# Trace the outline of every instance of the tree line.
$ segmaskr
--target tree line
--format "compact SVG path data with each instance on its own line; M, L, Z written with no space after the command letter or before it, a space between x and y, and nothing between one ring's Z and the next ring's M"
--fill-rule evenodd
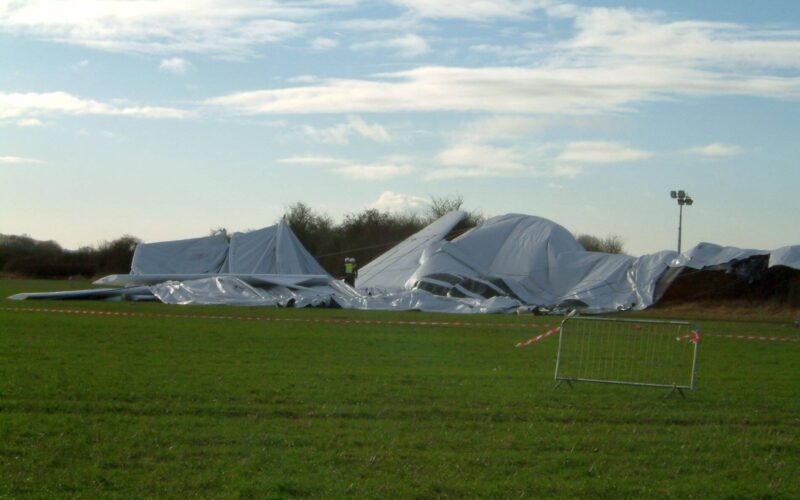
M316 211L304 203L298 202L288 207L284 215L284 219L304 246L328 272L335 276L341 275L344 258L349 257L355 258L359 266L363 266L396 244L410 236L447 213L462 208L463 200L459 195L455 197L433 197L426 210L421 213L392 213L370 208L358 213L347 214L340 223L336 223L329 215ZM485 217L477 211L471 211L450 233L446 238L451 239L484 221Z
M344 257L355 258L359 266L363 266L390 248L448 212L462 208L464 199L460 196L433 197L425 210L419 213L395 213L371 209L347 215L338 223L329 215L300 202L288 206L282 216L304 246L328 272L335 276L342 275ZM40 278L95 277L110 274L129 273L134 250L140 239L129 235L91 247L84 247L77 250L65 250L55 241L38 241L28 236L0 235L0 272L6 275ZM622 242L616 235L601 239L590 235L580 235L579 240L587 250L622 253ZM486 216L476 211L471 211L446 237L452 239L484 221Z
M134 249L140 240L132 236L126 235L112 241L103 242L96 247L83 247L77 250L65 250L55 241L38 241L26 235L0 235L0 271L6 275L37 278L58 278L81 277L89 278L109 274L129 273Z

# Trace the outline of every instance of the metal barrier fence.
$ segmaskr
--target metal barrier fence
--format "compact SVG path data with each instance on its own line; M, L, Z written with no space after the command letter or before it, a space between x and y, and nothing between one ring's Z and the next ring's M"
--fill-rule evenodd
M566 318L561 324L555 372L556 388L565 382L572 387L572 382L587 382L669 388L668 396L677 391L683 396L683 389L695 390L698 346L700 338L699 329L692 323L681 321L633 320L576 316Z

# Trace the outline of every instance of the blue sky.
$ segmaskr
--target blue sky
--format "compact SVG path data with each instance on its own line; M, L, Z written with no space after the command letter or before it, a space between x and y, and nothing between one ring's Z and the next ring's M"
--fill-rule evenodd
M668 197L671 189L686 189L697 202L685 212L684 248L702 241L764 250L800 242L797 191L800 181L800 5L793 1L560 2L553 0L360 0L230 1L0 1L0 232L55 240L72 249L129 233L150 241L206 235L211 228L252 229L273 224L289 204L300 200L337 218L370 207L397 211L422 210L430 196L462 195L468 207L492 216L516 211L549 218L576 233L621 236L629 253L642 254L675 247L678 206Z

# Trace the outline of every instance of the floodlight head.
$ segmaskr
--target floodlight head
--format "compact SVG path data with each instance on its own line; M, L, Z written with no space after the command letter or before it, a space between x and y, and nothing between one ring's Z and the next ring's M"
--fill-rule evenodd
M676 199L677 197L677 192L675 190L671 190L673 191L670 191L670 195L672 199Z
M686 192L682 190L679 190L678 193L678 198L681 199L685 198L686 196Z
M693 203L693 199L690 197L686 197L685 201L686 205L692 205Z

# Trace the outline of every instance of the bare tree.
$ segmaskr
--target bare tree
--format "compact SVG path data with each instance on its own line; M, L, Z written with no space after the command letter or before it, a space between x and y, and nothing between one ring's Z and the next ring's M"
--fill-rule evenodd
M620 236L616 235L609 235L604 238L600 238L592 235L582 234L577 237L578 242L588 251L616 254L624 253L623 242Z
M463 204L463 196L459 195L455 195L453 196L445 196L439 197L435 196L431 196L431 201L427 211L427 219L432 221L437 219L452 211L460 210Z
M463 205L463 195L440 196L431 196L431 202L425 214L425 221L431 222L453 211L461 210ZM485 221L486 217L481 213L475 210L467 211L467 215L463 221L456 228L462 231L478 225Z

